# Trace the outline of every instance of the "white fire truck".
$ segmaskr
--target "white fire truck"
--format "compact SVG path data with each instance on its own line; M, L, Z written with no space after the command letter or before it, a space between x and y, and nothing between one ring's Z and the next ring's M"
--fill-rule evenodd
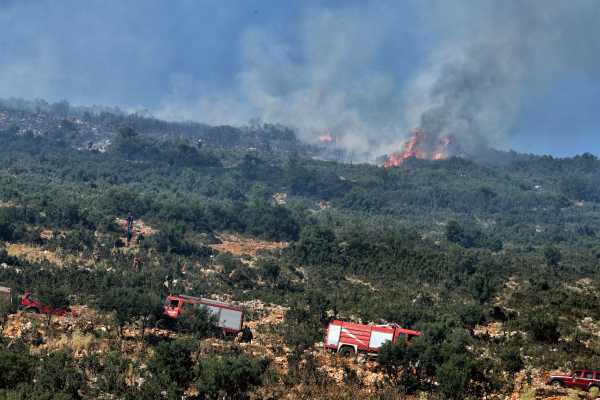
M335 320L329 324L325 347L334 350L343 357L350 358L354 357L356 354L361 353L367 356L376 356L379 347L386 341L396 342L398 340L404 339L408 345L410 340L422 333L415 331L402 329L394 324L373 326Z

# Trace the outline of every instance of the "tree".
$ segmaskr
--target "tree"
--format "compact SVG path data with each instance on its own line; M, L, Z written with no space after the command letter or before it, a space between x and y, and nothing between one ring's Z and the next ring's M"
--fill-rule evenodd
M29 384L33 376L33 369L28 359L22 355L13 353L5 350L0 352L0 388L11 388L15 387L22 382Z
M4 325L8 320L8 316L17 312L17 308L10 300L0 296L0 333L4 330Z
M371 212L373 213L379 211L382 205L380 199L374 196L366 190L359 187L354 187L344 195L340 204L341 207L357 211Z
M543 253L546 259L546 262L548 266L557 266L558 264L562 259L562 255L558 247L554 246L550 244L546 244L543 250Z
M62 118L66 118L70 110L70 106L69 102L65 99L64 99L57 103L53 103L51 106L52 112L57 116L58 116Z
M36 382L34 386L34 391L43 394L50 393L54 394L59 393L66 396L53 396L53 398L67 399L70 398L81 398L80 393L88 390L87 383L87 377L83 373L79 371L77 360L63 351L58 351L42 356L39 370L37 370L35 377Z
M142 328L141 335L141 339L143 340L145 330L147 326L149 315L157 316L162 314L162 310L163 301L153 294L139 294L123 288L114 288L99 298L98 307L103 311L114 312L114 318L118 328L119 335L123 338L123 328L126 323L140 322Z
M300 157L298 153L298 151L292 151L290 156L289 157L288 164L290 168L293 168L301 162Z
M127 139L132 138L138 135L138 133L133 129L129 123L122 123L119 128L118 127L117 134L119 139Z
M473 330L476 326L482 324L485 320L485 316L482 307L477 303L472 302L465 305L461 307L457 310L457 314L460 322L473 336Z
M272 282L275 282L279 276L281 267L277 262L271 259L262 259L257 263L260 268L262 276Z
M469 291L475 300L479 301L480 303L484 303L492 297L493 293L493 288L490 283L488 279L482 272L475 273L469 280L468 285Z
M39 301L42 309L49 308L47 315L47 324L50 328L51 319L54 310L69 310L70 302L68 298L68 293L64 289L56 288L49 288L45 287L47 288L42 288L39 292L40 296Z
M219 253L215 258L215 262L223 267L224 272L227 276L236 269L243 265L240 260L239 260L230 252Z
M421 387L422 373L421 368L414 368L419 362L419 355L421 347L413 345L408 346L404 339L400 336L396 342L386 341L378 350L378 354L377 361L380 368L382 368L388 379L396 385L401 385L409 394L413 393Z
M448 241L455 243L460 243L462 238L462 229L460 225L457 221L451 220L453 221L448 221L445 228L445 235Z
M240 137L241 131L239 128L236 128L226 125L222 126L218 126L210 128L206 133L209 139L209 144L213 146L216 144L221 147L226 148L233 147Z
M20 128L20 126L14 122L6 129L7 132L11 134L15 134L15 133L19 132Z
M530 319L525 327L525 330L530 333L535 340L542 342L557 343L561 333L558 332L558 321L556 317L552 318L544 315L537 315Z
M164 374L168 376L169 381L173 381L183 388L188 386L192 381L194 377L194 373L193 368L195 363L192 358L191 351L187 344L182 340L176 340L172 342L163 342L155 349L153 357L148 362L148 370L154 374Z
M306 350L313 346L323 334L323 329L326 325L327 311L331 308L331 304L322 292L315 290L309 290L305 295L305 302L296 302L286 314L283 330L284 343L292 350L292 354L287 357L291 364L299 362L300 358Z
M202 365L202 369L198 383L198 388L201 394L207 399L222 399L241 400L251 398L248 393L251 388L260 385L262 381L262 376L271 362L270 358L253 358L251 361L246 354L237 357L214 359Z
M98 389L102 392L109 393L114 396L119 396L123 394L128 390L129 386L127 381L132 382L131 375L133 363L131 359L120 352L116 351L111 351L105 358L102 364L93 359L87 358L82 358L80 365L81 368L85 368L89 371L93 371L97 378L96 384Z
M261 199L267 201L271 196L271 189L265 184L260 182L253 185L250 191L250 197L254 199Z
M519 349L515 347L509 347L500 354L499 356L506 371L510 373L513 384L514 386L514 375L518 372L524 367L524 363L520 355Z
M466 394L470 388L470 384L474 376L474 364L467 354L452 354L449 360L440 366L437 376L439 385L440 392L448 399L463 399L467 397Z

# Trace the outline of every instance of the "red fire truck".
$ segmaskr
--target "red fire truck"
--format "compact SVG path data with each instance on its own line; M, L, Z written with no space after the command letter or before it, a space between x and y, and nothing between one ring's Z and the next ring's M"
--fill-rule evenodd
M368 356L376 356L377 349L386 341L396 342L399 338L403 338L408 345L412 338L421 334L420 332L400 328L394 324L372 326L339 321L335 320L329 324L325 347L335 350L343 357L352 358L355 354L362 353Z
M157 327L169 327L168 318L175 318L181 314L183 305L187 303L195 307L206 306L212 314L217 317L217 330L212 332L214 337L234 335L241 331L243 326L244 310L243 306L233 304L204 298L185 295L173 296L171 293L167 298L165 305L165 311L164 315L169 316L165 319L160 319L157 323Z

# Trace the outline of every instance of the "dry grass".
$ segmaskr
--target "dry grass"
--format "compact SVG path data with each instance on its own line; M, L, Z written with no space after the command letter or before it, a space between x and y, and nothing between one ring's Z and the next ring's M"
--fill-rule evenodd
M43 259L46 259L51 262L56 264L61 265L61 262L57 256L52 252L47 251L43 250L40 247L28 246L18 243L13 244L4 244L9 256L23 257L30 261L35 262L39 262Z
M72 340L71 345L76 352L84 350L89 351L92 346L93 341L94 343L94 338L92 334L84 334L78 329L72 333L71 340Z
M46 351L50 351L50 352L62 350L67 350L71 348L71 342L70 338L66 333L62 333L62 334L48 338L44 347Z

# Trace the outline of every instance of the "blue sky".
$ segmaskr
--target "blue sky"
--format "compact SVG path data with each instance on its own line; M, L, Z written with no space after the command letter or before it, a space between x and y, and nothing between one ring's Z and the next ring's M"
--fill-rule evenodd
M562 1L480 1L252 1L54 1L0 1L0 97L44 98L51 103L65 98L73 105L119 106L122 110L147 109L159 118L190 119L213 124L245 125L251 117L291 126L307 141L331 131L340 137L342 145L360 152L368 150L373 157L400 149L414 128L422 128L436 138L451 136L459 149L472 153L486 147L567 158L587 152L600 156L600 2L594 0Z

